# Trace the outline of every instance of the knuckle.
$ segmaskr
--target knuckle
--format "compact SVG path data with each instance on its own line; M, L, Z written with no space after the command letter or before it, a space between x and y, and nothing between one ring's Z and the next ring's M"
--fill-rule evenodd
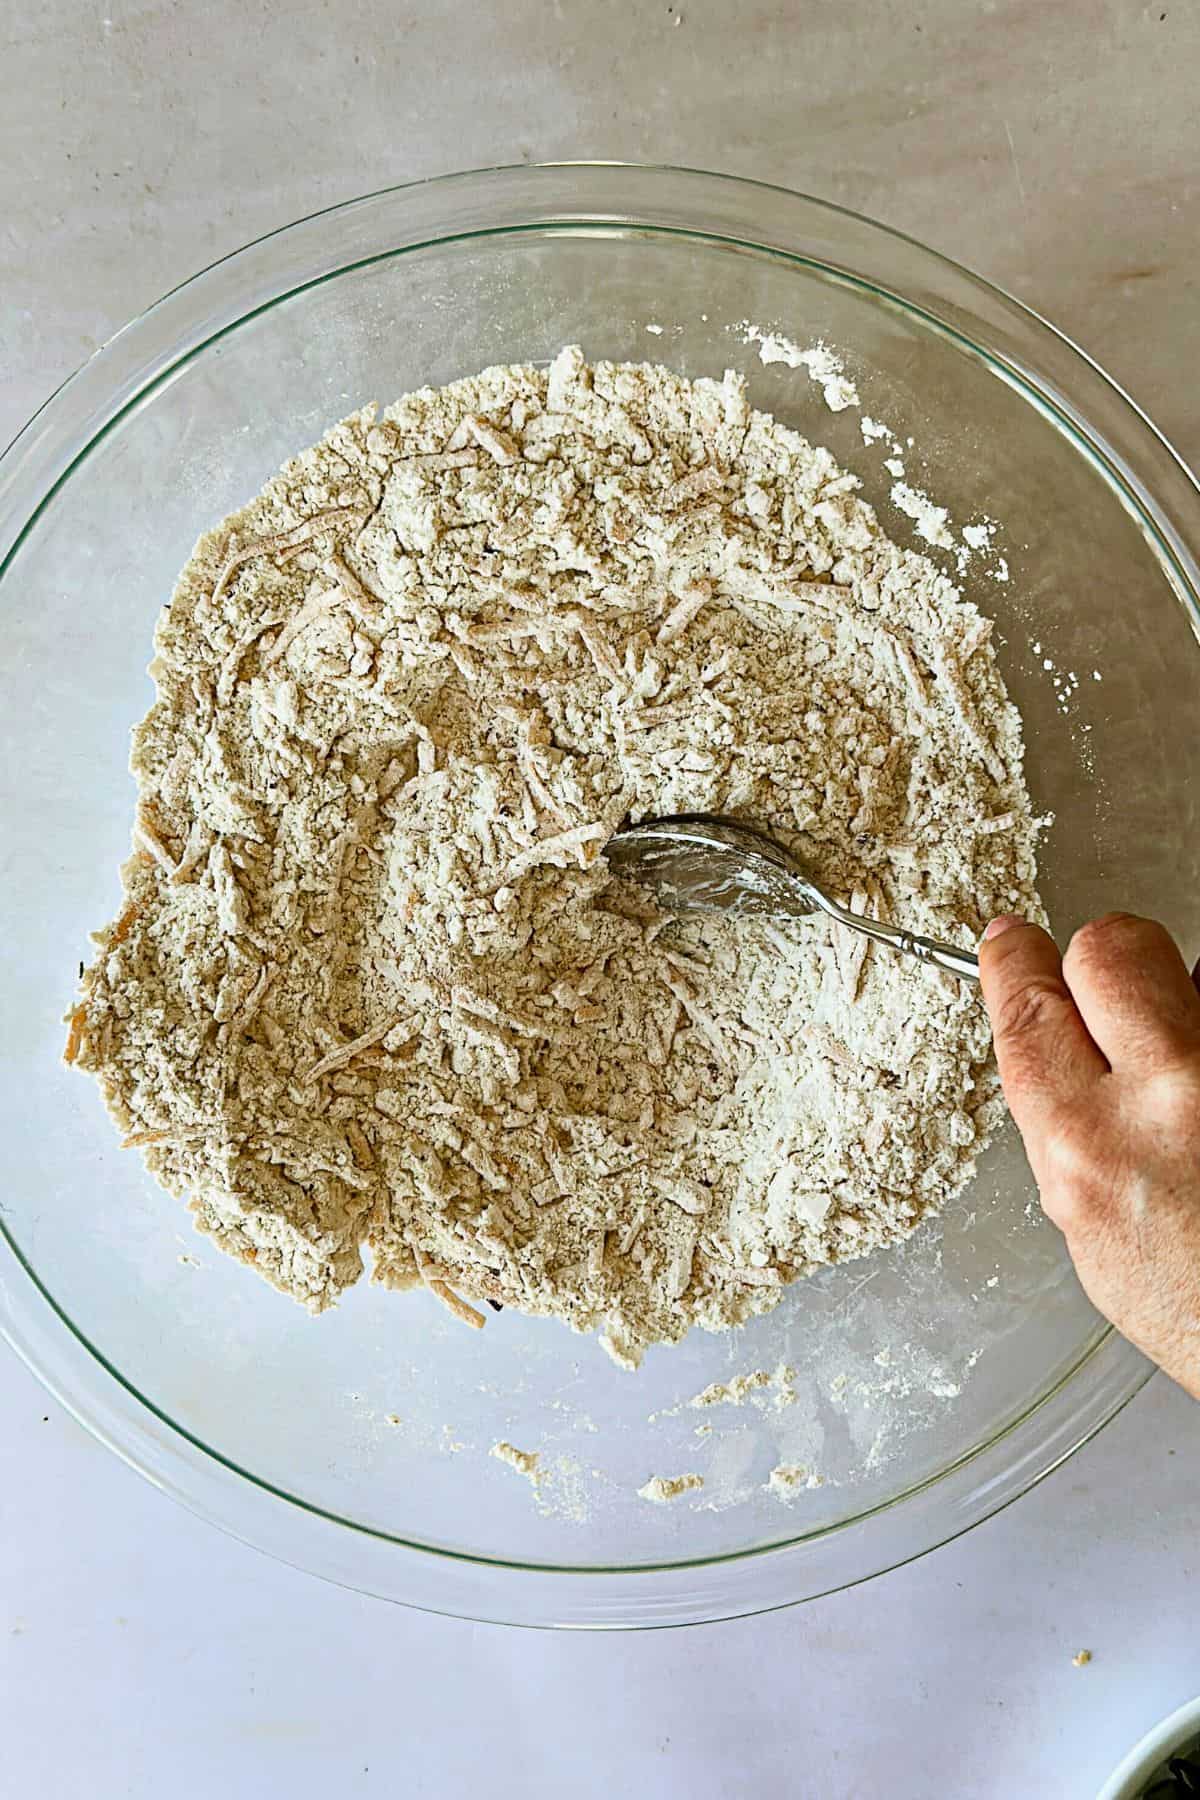
M1092 1140L1074 1130L1058 1128L1051 1131L1041 1148L1038 1173L1043 1208L1055 1224L1068 1233L1095 1219L1103 1186L1098 1179L1098 1166Z
M1076 1191L1091 1186L1095 1162L1091 1139L1075 1130L1060 1125L1051 1129L1043 1149L1043 1164L1047 1177L1057 1184Z
M1200 1058L1178 1068L1164 1070L1150 1077L1141 1093L1146 1116L1173 1143L1193 1146L1194 1150L1200 1150Z
M1053 980L1043 978L1030 981L1003 995L995 1009L993 1025L996 1038L1006 1045L1014 1045L1038 1036L1062 1005L1062 994Z
M1073 934L1064 957L1064 965L1071 969L1085 970L1106 964L1138 944L1145 944L1150 938L1166 937L1165 929L1156 922L1131 913L1117 911L1108 913L1086 923Z

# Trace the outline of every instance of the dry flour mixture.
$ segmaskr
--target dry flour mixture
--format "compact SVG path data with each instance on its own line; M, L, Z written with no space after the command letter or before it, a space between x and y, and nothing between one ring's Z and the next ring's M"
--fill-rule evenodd
M137 813L123 909L102 933L71 1020L66 1059L95 1074L116 1120L163 1186L189 1198L199 1228L316 1311L362 1274L399 1289L421 1283L472 1325L483 1302L558 1315L633 1365L646 1345L767 1310L796 1276L900 1239L967 1180L998 1103L978 993L812 920L786 925L666 919L607 874L604 842L624 819L677 810L729 811L774 827L849 902L967 945L993 912L1035 912L1035 832L1021 771L1021 731L989 647L990 624L928 560L891 542L830 454L748 406L741 379L687 381L659 365L589 365L570 347L546 370L507 366L346 419L198 544L156 632L157 702L134 736Z

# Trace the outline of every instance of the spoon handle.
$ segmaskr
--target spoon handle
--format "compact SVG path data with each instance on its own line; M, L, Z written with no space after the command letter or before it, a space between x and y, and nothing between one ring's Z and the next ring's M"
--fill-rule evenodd
M942 941L920 935L900 927L878 921L844 907L823 895L820 901L824 910L841 923L866 935L874 941L911 956L920 961L945 970L961 978L979 981L979 961L975 953Z

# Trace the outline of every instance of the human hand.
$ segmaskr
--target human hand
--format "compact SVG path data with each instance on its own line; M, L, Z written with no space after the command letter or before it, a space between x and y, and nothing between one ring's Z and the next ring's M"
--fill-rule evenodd
M1062 957L1046 931L1017 919L993 920L980 947L980 970L1005 1096L1021 1133L1046 1213L1063 1233L1080 1280L1091 1301L1118 1329L1191 1393L1200 1399L1200 967L1190 976L1178 949L1162 925L1126 914L1113 914L1082 927Z

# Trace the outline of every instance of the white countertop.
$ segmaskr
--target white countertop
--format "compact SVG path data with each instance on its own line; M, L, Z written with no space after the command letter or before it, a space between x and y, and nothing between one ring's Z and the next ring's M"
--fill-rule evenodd
M445 0L431 9L334 0L109 0L108 11L51 0L10 17L0 93L0 439L124 319L214 256L318 206L397 180L489 162L595 155L701 164L806 188L904 228L1010 287L1075 336L1124 383L1194 464L1200 460L1197 216L1200 205L1199 12L1184 1L844 0L581 4L574 0ZM0 1730L5 1798L132 1800L409 1794L787 1796L810 1800L1009 1800L1014 1795L1086 1800L1131 1740L1200 1687L1200 1413L1161 1377L1069 1465L997 1519L913 1566L802 1609L696 1631L590 1637L508 1631L418 1615L343 1592L269 1561L187 1516L96 1446L7 1354L0 1356Z

